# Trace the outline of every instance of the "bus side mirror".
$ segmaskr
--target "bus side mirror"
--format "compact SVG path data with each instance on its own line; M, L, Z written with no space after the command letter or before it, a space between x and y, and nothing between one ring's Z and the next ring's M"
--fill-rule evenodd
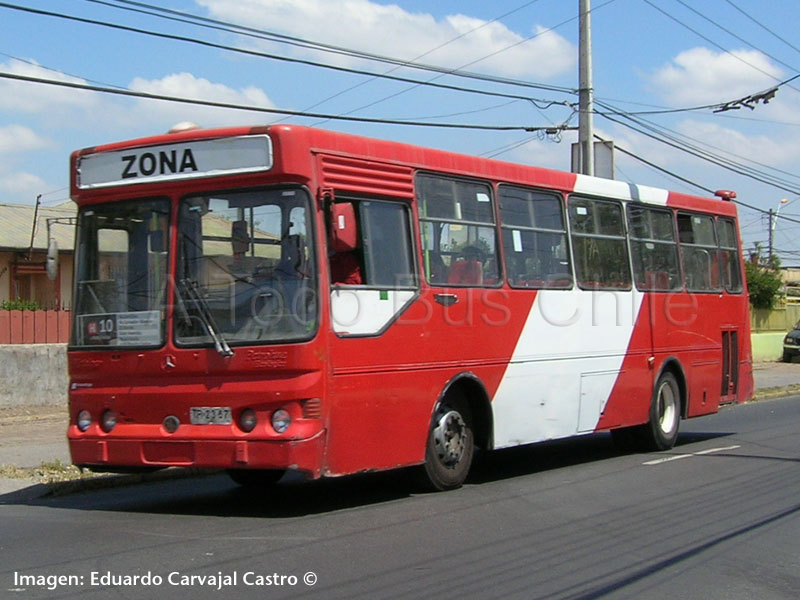
M55 239L51 238L49 241L45 267L48 278L52 281L56 281L58 270L58 246Z
M358 246L357 225L355 215L355 206L351 203L348 202L332 204L330 208L330 227L331 249L336 252L347 252L355 250Z

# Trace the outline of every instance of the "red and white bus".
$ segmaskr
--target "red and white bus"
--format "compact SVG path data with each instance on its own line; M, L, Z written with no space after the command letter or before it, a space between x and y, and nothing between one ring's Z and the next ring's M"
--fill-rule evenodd
M80 150L71 157L71 194L78 205L73 332L69 352L71 422L68 433L73 462L97 470L183 466L225 468L239 484L268 483L290 469L314 478L417 465L435 490L459 487L467 475L475 448L492 449L606 431L625 446L663 450L675 444L680 420L716 412L721 405L749 399L753 390L749 319L736 211L728 193L702 198L641 186L309 128L282 126L191 130Z

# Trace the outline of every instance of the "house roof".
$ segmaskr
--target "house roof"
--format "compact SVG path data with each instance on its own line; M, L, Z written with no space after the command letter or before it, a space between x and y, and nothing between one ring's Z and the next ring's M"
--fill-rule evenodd
M74 247L74 238L75 228L74 224L68 224L68 219L76 217L78 207L70 201L53 207L46 207L40 206L37 214L33 249L39 251L46 251L48 246L47 231L47 220L51 221L50 234L56 240L60 251L71 251ZM27 251L31 245L31 233L35 210L34 205L10 204L0 204L0 250L9 251ZM60 219L57 224L53 219Z

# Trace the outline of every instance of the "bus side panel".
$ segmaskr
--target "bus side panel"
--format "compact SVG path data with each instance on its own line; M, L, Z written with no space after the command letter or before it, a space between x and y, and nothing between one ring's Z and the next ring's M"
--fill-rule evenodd
M623 419L640 418L627 413L632 399L627 394L640 384L649 344L647 332L638 328L644 295L637 291L588 291L574 290L540 290L493 403L495 418L495 447L503 447L594 432L604 413L608 415L602 423L606 427L618 425ZM624 364L630 347L638 358ZM608 402L616 385L618 391L613 405Z
M653 311L658 302L654 293L646 293L630 338L630 343L617 380L605 409L597 425L597 430L602 430L645 423L649 418L649 411L654 380L654 368L650 359L653 355Z
M677 359L685 374L688 394L687 417L693 417L717 412L721 401L736 401L749 398L752 388L752 375L749 345L749 318L745 295L721 293L680 293L654 295L654 343L655 369L657 373L665 361L672 358ZM737 347L735 353L728 349L725 355L723 340L734 332ZM725 373L736 378L735 384L729 386L725 384Z
M330 343L332 372L330 423L326 469L329 475L418 464L424 461L426 441L434 407L451 380L462 375L478 378L490 399L497 389L536 295L534 291L512 293L497 289L463 288L433 289L424 287L419 296L404 313L379 335L364 337L341 337L332 334ZM444 293L458 300L446 306L435 300Z
M360 471L385 469L422 462L424 458L425 439L431 408L431 399L437 396L441 383L432 371L421 366L415 373L376 370L370 373L334 375L330 386L331 422L325 469L327 475L341 475ZM337 352L356 351L357 340L349 340L339 346Z

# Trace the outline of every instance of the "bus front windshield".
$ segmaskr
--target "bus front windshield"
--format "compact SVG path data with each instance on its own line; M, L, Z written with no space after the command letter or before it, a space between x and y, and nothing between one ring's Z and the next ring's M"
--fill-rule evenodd
M214 346L220 354L229 355L232 351L229 345L303 340L312 337L317 323L316 282L308 194L301 188L250 190L192 196L182 199L179 212L175 312L175 340L181 346Z
M169 219L170 205L167 199L116 202L82 208L78 216L76 259L76 281L75 310L72 345L86 347L122 346L133 347L161 346L164 342L165 333Z

